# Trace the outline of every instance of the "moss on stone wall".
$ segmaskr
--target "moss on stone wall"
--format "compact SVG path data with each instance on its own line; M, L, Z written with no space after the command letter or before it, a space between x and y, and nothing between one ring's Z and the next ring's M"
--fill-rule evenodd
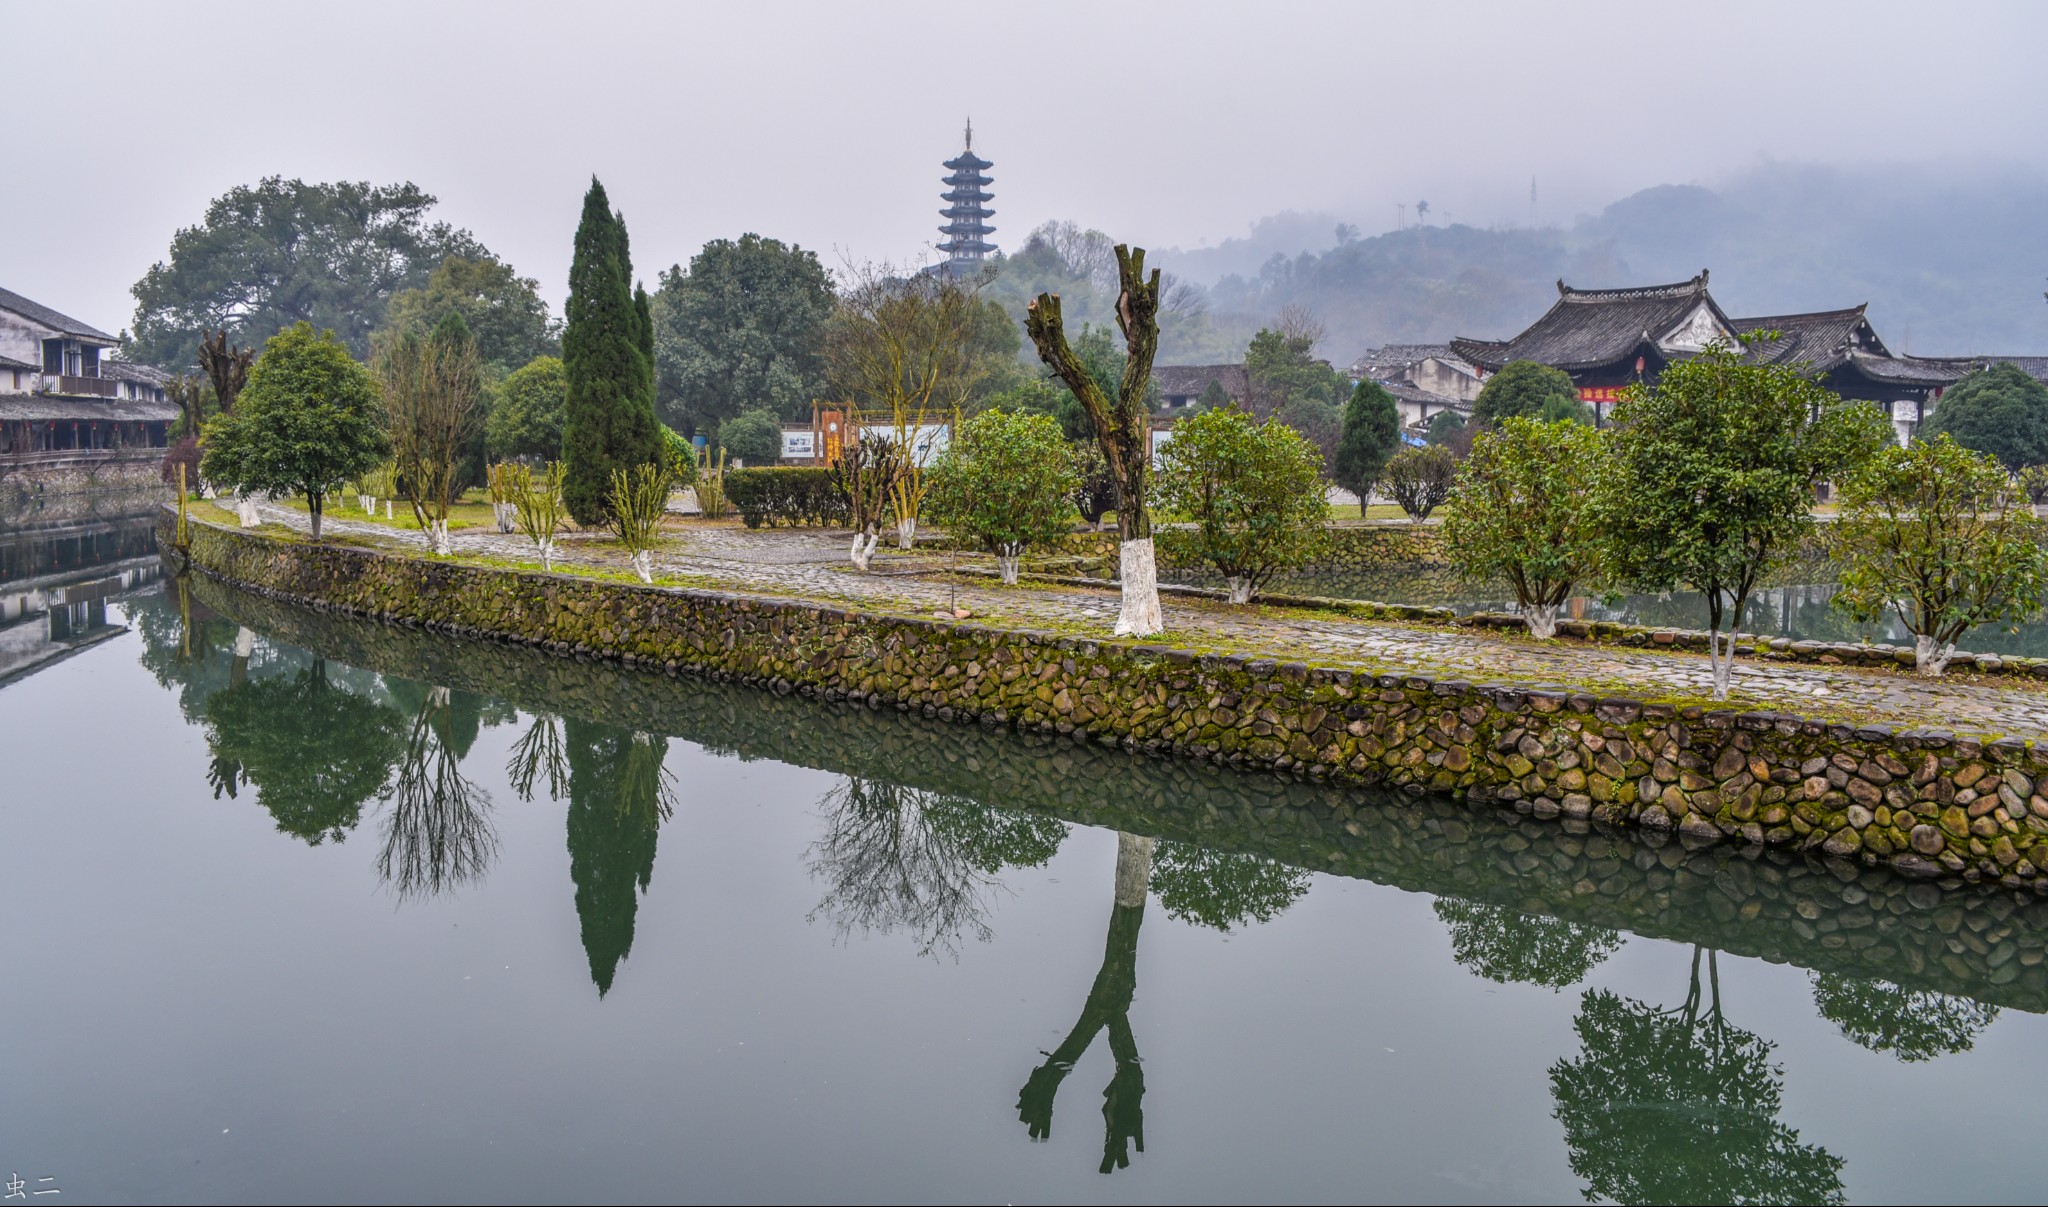
M2033 887L2048 860L2048 797L2034 790L2048 770L2048 753L2014 739L1990 743L1941 731L1838 725L1794 716L1604 698L1563 688L1432 679L892 616L804 603L465 565L193 523L191 563L231 583L368 617L794 690L1020 729L1401 790L1503 802L1540 818L1562 817L1818 850L1918 873Z

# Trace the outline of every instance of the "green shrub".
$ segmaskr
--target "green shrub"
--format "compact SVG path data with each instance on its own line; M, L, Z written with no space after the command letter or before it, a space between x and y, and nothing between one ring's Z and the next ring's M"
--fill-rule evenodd
M825 467L790 466L729 469L724 476L725 495L733 508L737 509L748 527L791 525L829 526L846 524L849 514L848 502L832 469Z

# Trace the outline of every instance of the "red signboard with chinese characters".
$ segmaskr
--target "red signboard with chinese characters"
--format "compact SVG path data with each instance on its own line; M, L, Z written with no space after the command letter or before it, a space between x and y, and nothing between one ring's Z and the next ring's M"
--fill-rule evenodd
M1579 391L1579 398L1582 402L1591 403L1611 403L1619 401L1618 394L1623 387L1582 387Z

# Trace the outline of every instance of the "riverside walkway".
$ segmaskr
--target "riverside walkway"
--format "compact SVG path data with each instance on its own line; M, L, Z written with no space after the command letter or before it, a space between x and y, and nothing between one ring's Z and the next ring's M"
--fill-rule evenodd
M1711 674L1704 654L1533 641L1518 634L1429 624L1357 619L1291 608L1235 607L1207 598L1168 595L1163 601L1168 631L1146 642L1374 670L1493 682L1566 685L1593 692L1705 702L1711 693ZM868 575L854 571L847 558L848 535L818 530L753 530L705 526L667 532L654 561L656 581L890 613L925 615L963 608L977 621L1107 639L1118 608L1116 589L1028 583L1013 587L959 570L991 564L971 555L883 552ZM2036 738L2048 733L2048 687L2001 676L1958 675L1937 681L1888 669L1785 664L1743 659L1736 663L1729 707L1779 710L1812 717ZM631 573L622 549L603 534L571 534L558 539L557 565ZM455 555L538 564L525 537L474 527L450 534ZM418 535L329 513L324 529L399 551L424 552ZM306 531L305 513L276 504L258 503L262 519Z

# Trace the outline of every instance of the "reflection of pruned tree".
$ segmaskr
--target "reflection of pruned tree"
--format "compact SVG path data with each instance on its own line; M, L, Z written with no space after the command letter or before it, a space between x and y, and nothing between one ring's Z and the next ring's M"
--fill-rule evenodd
M1834 973L1814 973L1813 996L1820 1015L1836 1024L1846 1038L1874 1052L1890 1052L1903 1062L1917 1062L1970 1050L1977 1035L1999 1017L1999 1007L1935 991L1911 990L1883 980L1861 980Z
M476 736L470 722L480 710L456 707L455 694L438 685L428 690L420 702L395 780L381 797L388 808L383 821L384 845L377 864L380 877L395 887L401 899L431 896L482 876L496 853L499 840L488 818L489 794L460 774L461 750Z
M572 718L565 723L570 805L567 812L567 840L582 938L592 977L601 997L609 992L619 963L631 951L639 895L649 887L660 825L674 813L673 781L663 767L667 746L665 738Z
M812 915L830 916L841 934L909 932L922 954L957 956L966 934L985 942L993 933L985 919L1002 884L998 875L1004 868L1040 866L1053 856L1068 830L1063 822L1040 815L1009 811L891 783L854 777L833 788L820 802L825 832L807 851L810 874L826 881L827 891Z
M235 797L240 786L253 785L258 803L271 812L279 829L316 846L328 838L339 842L359 820L361 803L382 791L402 750L402 719L395 710L329 682L325 660L316 660L309 668L292 675L242 681L209 697L206 708L211 760L208 775L216 796Z
M1060 1085L1100 1032L1106 1029L1116 1069L1104 1094L1105 1141L1100 1173L1128 1167L1131 1145L1144 1152L1142 1101L1145 1088L1142 1065L1128 1017L1134 994L1137 944L1153 870L1154 839L1119 833L1114 902L1102 966L1092 985L1079 1019L1065 1038L1030 1075L1019 1094L1018 1111L1033 1140L1049 1139L1055 1098Z
M1308 890L1310 873L1257 855L1218 851L1185 843L1163 841L1158 844L1149 882L1169 917L1228 932L1234 927L1272 921Z
M1842 1203L1841 1160L1815 1145L1802 1145L1797 1132L1779 1122L1782 1066L1771 1064L1772 1043L1724 1021L1714 956L1708 953L1709 996L1703 1000L1700 949L1694 949L1690 991L1683 1006L1668 1011L1603 990L1586 992L1574 1024L1582 1048L1577 1060L1559 1062L1550 1071L1557 1118L1564 1128L1572 1170L1588 1182L1584 1197L1626 1203Z
M1500 983L1528 983L1558 990L1581 982L1591 970L1623 945L1623 936L1612 930L1524 912L1508 907L1453 898L1439 898L1432 909L1449 930L1454 961L1481 977Z
M507 769L508 780L522 801L532 801L535 781L544 775L549 796L557 801L563 797L568 783L568 766L557 719L547 714L536 714L528 728L515 743Z

